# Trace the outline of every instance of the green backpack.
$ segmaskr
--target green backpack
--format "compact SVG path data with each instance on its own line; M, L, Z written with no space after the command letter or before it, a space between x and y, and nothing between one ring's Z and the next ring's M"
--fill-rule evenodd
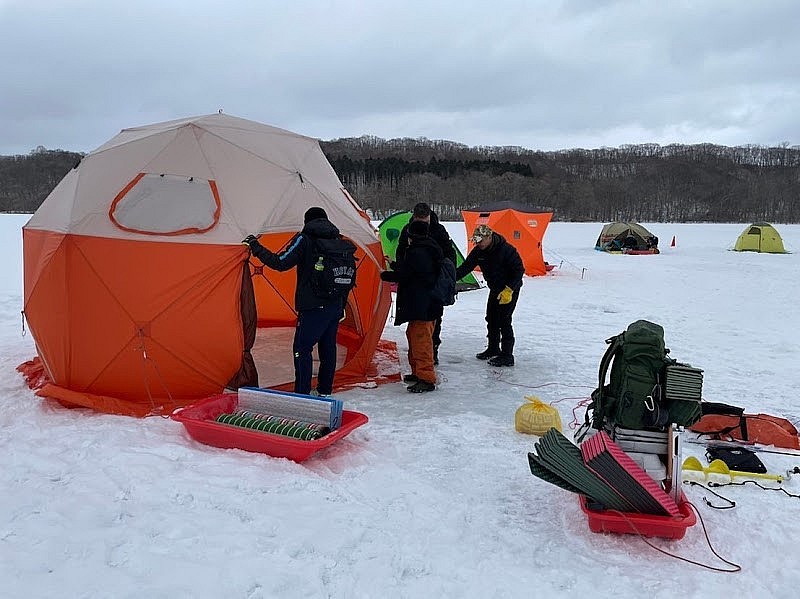
M676 362L667 357L669 350L665 348L663 326L644 320L638 320L627 327L626 331L606 340L608 347L600 363L599 372L599 386L593 393L586 414L586 422L589 423L589 411L592 411L591 428L602 429L607 420L623 428L640 430L645 429L664 430L670 422L669 413L662 401L662 390L665 366ZM610 365L609 384L604 383Z

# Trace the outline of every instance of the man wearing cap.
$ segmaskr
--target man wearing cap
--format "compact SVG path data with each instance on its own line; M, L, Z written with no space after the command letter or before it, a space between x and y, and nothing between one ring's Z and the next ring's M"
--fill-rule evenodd
M315 239L342 239L338 228L330 222L324 209L320 207L311 207L305 212L303 229L290 240L283 250L276 254L261 245L256 236L250 235L241 242L249 247L251 251L265 266L278 271L285 271L297 266L297 283L294 302L297 313L297 322L293 345L295 376L294 391L298 393L328 396L332 393L336 363L336 341L339 323L342 317L347 298L338 296L322 298L315 294L311 283L314 266ZM319 358L318 387L312 391L312 351L317 344Z
M518 298L524 272L523 262L515 247L506 241L503 236L491 230L486 224L476 226L472 236L475 246L458 268L456 275L457 281L479 266L489 289L486 310L486 316L488 345L486 349L475 356L480 360L487 360L490 365L498 367L514 365L513 351L515 340L512 324L512 317Z
M420 221L428 223L428 236L440 246L444 258L450 259L454 266L456 262L456 252L449 234L444 226L440 223L437 215L431 209L427 203L419 202L413 208L411 220L407 225L402 228L398 241L395 260L399 261L403 259L409 244L408 228L411 222ZM441 344L441 331L442 317L440 316L435 323L432 336L434 365L438 365L438 351Z

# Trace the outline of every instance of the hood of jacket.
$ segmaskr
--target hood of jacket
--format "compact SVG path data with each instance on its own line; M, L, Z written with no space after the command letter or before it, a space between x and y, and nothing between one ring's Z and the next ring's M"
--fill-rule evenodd
M316 238L329 239L337 238L340 234L339 229L327 219L323 218L319 218L310 221L303 226L302 233L303 235Z

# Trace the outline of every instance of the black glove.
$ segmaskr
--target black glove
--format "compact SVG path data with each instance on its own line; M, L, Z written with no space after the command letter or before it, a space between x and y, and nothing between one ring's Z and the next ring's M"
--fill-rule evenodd
M381 271L380 276L381 280L385 281L389 281L391 280L391 276L390 271Z
M256 236L252 235L248 235L245 239L243 239L241 243L245 245L246 245L252 249L253 245L253 244L258 243L258 239Z

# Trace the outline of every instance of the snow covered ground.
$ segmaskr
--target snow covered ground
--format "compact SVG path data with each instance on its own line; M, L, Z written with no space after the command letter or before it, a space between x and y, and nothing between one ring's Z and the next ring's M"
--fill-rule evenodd
M65 409L34 396L13 368L35 355L31 337L22 335L21 232L26 215L1 215L0 220L0 461L0 597L162 598L457 597L795 597L800 589L796 552L800 531L800 500L749 486L721 489L737 508L718 512L703 504L704 490L686 486L686 495L699 509L718 554L743 566L736 575L709 571L655 551L635 536L592 534L574 496L530 475L526 457L536 438L514 432L514 412L531 393L556 406L566 427L594 386L606 339L641 317L663 325L672 356L705 370L704 397L800 421L800 342L797 338L800 254L766 255L728 251L745 225L648 224L663 243L659 256L616 256L593 251L601 224L552 223L545 238L545 258L559 266L550 277L526 278L515 318L517 367L496 370L473 358L484 346L485 289L462 294L446 312L437 392L413 396L399 383L341 393L346 408L367 414L371 422L303 464L235 450L221 450L194 442L179 423L162 418L136 419ZM652 540L659 547L692 560L725 568L711 553L699 522L680 541ZM761 454L771 473L800 465L800 457ZM788 248L800 253L800 225L777 225ZM387 324L385 334L406 351L404 329ZM463 250L466 236L462 223L446 224ZM783 485L789 493L800 494L800 475ZM686 445L684 455L703 456L701 447Z

